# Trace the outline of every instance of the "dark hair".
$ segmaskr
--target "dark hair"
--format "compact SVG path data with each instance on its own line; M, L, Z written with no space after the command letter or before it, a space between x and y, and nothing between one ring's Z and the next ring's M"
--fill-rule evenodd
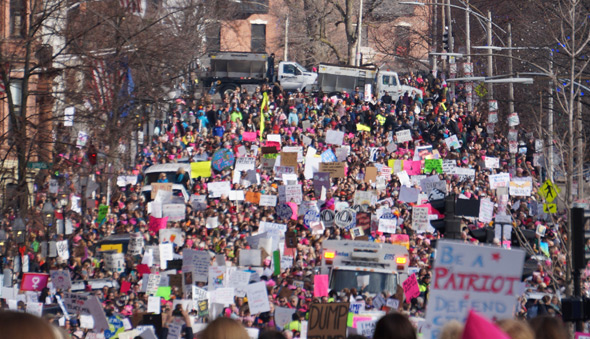
M286 337L280 332L276 330L264 330L259 333L258 339L286 339Z
M530 320L529 323L535 334L535 339L550 339L567 338L568 334L565 328L563 323L560 319L552 317L546 316L540 316Z
M390 313L381 318L376 325L373 339L417 339L416 331L407 317L400 313Z

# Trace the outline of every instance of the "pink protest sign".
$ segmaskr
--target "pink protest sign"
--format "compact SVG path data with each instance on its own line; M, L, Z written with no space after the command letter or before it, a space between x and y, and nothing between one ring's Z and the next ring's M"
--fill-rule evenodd
M149 223L149 230L156 233L161 229L166 229L167 222L168 220L168 216L167 216L163 218L156 218L152 216L150 216Z
M242 135L243 141L247 141L252 142L256 141L256 132L243 132Z
M576 332L575 335L575 339L590 339L590 333L588 333Z
M421 174L422 166L422 161L418 160L416 161L412 161L408 160L403 162L403 169L406 171L408 175L419 175Z
M319 297L328 296L329 282L329 276L327 275L315 275L314 278L314 297Z
M406 234L392 234L391 236L391 240L392 244L400 245L405 246L408 250L409 248L409 236Z
M39 273L23 273L21 288L21 290L26 291L42 291L46 287L48 282L49 274Z
M406 298L406 301L408 304L411 303L411 299L418 297L420 294L420 292L417 280L415 273L414 273L408 277L403 283L402 285L404 290L404 294Z

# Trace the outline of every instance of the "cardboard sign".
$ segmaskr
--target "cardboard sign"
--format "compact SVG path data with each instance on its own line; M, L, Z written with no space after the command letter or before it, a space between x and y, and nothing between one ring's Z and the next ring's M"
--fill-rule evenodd
M172 192L172 183L152 183L151 186L152 190L151 191L151 199L155 199L158 191L160 191L159 190Z
M374 183L376 182L377 174L378 172L376 167L367 167L365 170L365 176L364 181L367 183Z
M444 324L453 319L463 322L469 310L474 310L490 319L494 318L499 319L512 318L518 295L525 255L523 251L515 249L509 250L494 247L470 245L451 241L439 240L437 244L437 255L435 261L426 317L426 326L423 330L424 338L435 338L439 336L440 330Z
M408 277L403 283L404 294L406 299L406 301L409 305L411 303L411 299L416 298L420 295L420 292L416 276L416 274L414 273Z
M345 163L343 162L327 162L323 163L319 163L319 171L321 172L325 172L329 173L331 178L344 178L345 176Z
M349 303L337 303L319 304L313 303L310 308L308 326L308 338L320 339L335 338L346 338L347 323L349 307Z
M281 159L280 158L281 166L285 166L297 168L298 153L294 152L282 152L280 153Z

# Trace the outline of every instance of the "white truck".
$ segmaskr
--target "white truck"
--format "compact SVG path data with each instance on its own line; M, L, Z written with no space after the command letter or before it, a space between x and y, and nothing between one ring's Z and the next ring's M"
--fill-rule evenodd
M408 251L405 246L383 243L377 243L365 241L339 240L325 240L323 244L321 272L330 274L330 289L339 292L345 288L355 288L360 292L367 292L373 295L386 291L395 294L398 285L408 277L409 255Z
M239 87L254 85L260 85L264 83L272 82L275 79L269 79L269 74L268 70L269 64L268 60L269 56L265 53L233 52L217 52L209 54L209 69L199 74L199 79L205 87L213 88L223 96L230 94ZM275 76L277 80L284 89L290 91L301 91L310 90L317 78L317 74L312 72L307 71L304 67L295 62L282 61L278 65L278 70Z
M417 93L422 92L417 88L401 84L397 73L384 69L324 64L319 64L317 89L322 91L330 95L344 92L351 93L358 87L360 91L364 92L366 84L371 84L371 92L376 95L379 100L386 92L396 101L403 96L405 92L412 96Z

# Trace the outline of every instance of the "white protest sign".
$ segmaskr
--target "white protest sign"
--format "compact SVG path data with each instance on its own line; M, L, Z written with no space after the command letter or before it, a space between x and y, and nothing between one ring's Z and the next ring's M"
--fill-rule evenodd
M246 290L250 312L252 314L256 314L270 311L270 307L267 290L265 282L261 281L253 284L247 285Z
M496 189L499 187L508 187L510 182L510 174L508 173L501 173L497 174L489 175L490 188L492 189Z
M162 243L164 244L159 244L160 256L160 267L164 270L167 266L167 261L172 260L173 260L173 244L171 243Z
M331 144L340 146L343 144L344 138L344 132L333 130L329 130L326 132L326 136L325 140L327 144Z
M223 195L229 197L229 196L231 189L231 183L228 181L224 181L220 182L211 182L207 184L207 187L210 198L219 198Z
M250 157L241 157L243 158L237 158L236 160L235 169L236 171L240 171L255 170L256 158Z
M428 230L430 226L430 223L428 213L428 207L418 207L414 206L412 210L412 228L417 232L424 232Z
M168 242L176 244L178 246L183 246L185 238L185 235L181 228L170 228L168 229L160 229L159 232L159 242L162 243Z
M500 159L496 157L491 157L485 156L484 160L485 164L485 167L491 169L495 169L500 167Z
M261 195L259 205L262 206L267 206L272 207L276 206L277 202L277 196L275 195Z
M122 253L105 253L104 255L105 267L109 270L115 272L122 273L125 269L125 261L124 254Z
M60 270L60 271L55 270L51 270L50 273L51 280L53 284L53 286L57 289L65 290L69 290L71 287L71 278L69 272L69 271Z
M160 303L161 297L157 296L150 296L148 297L148 301L147 312L149 313L160 314L160 308L161 304Z
M213 291L209 292L210 294L210 298L211 304L213 303L217 303L225 305L229 305L234 303L235 291L236 290L232 287L233 288L218 288Z
M511 180L509 186L509 194L512 196L530 196L532 193L532 177L516 177Z
M242 266L260 266L261 264L261 250L257 249L249 250L241 249L239 255L239 265Z
M398 131L396 133L396 137L397 143L408 142L413 140L411 135L411 131L408 129L404 130Z
M62 240L64 241L57 241L56 244L58 257L59 257L65 260L69 259L68 241L66 240Z
M501 319L512 318L518 295L525 255L521 250L507 250L494 247L469 245L458 242L439 240L437 246L437 255L435 261L426 317L426 326L423 330L424 338L438 338L443 325L454 319L460 322L464 321L469 310L473 310L490 319Z
M138 233L132 233L130 236L129 244L128 249L128 253L132 255L141 255L143 250L144 244L144 239L141 233L137 232Z
M168 217L168 221L181 221L185 219L185 216L186 208L185 204L164 204L162 207L162 217ZM159 190L158 193L160 192Z
M479 219L481 221L485 223L487 223L491 222L493 218L493 214L494 204L489 198L482 198L480 202Z

